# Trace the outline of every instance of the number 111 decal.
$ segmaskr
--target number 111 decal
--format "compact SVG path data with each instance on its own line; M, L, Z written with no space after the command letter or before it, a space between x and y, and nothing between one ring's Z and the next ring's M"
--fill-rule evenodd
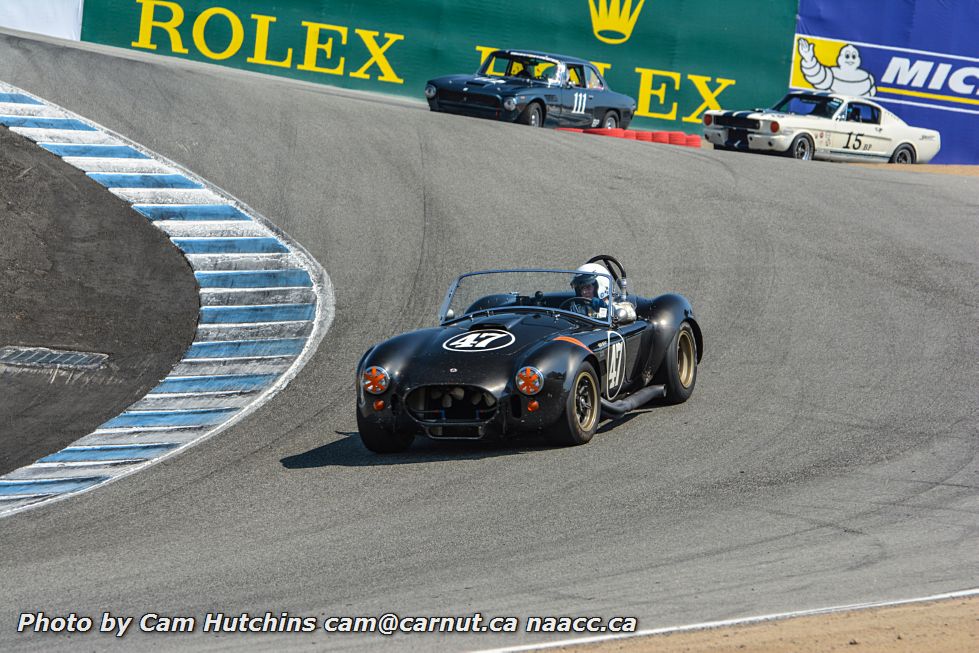
M584 114L585 112L587 100L587 93L583 92L576 92L574 95L574 106L571 113Z

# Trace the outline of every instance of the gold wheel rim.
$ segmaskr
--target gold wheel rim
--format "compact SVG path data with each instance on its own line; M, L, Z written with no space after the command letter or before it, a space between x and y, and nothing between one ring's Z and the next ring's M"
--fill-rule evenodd
M679 381L684 388L689 388L693 383L695 368L695 347L692 336L688 330L681 330L679 334L677 346L677 361Z
M592 375L582 371L577 378L574 388L576 417L579 428L586 432L592 429L597 419L598 411L598 400L597 383ZM587 408L583 410L582 400L587 403Z

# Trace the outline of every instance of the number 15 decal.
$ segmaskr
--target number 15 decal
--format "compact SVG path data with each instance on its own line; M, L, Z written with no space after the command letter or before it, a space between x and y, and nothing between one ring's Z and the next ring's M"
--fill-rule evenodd
M585 112L587 101L587 93L583 92L576 92L574 95L574 105L571 113L584 114Z

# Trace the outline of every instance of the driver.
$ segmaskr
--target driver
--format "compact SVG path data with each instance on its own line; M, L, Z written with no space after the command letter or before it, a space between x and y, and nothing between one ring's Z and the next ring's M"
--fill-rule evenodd
M581 297L584 301L579 301L572 303L571 307L573 311L593 317L604 318L607 314L609 291L609 282L607 269L598 263L588 263L578 267L571 283L577 297Z

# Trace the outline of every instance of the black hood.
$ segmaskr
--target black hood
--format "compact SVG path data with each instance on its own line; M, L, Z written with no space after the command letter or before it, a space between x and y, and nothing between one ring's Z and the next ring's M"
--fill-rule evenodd
M412 388L421 385L451 382L479 385L495 393L500 392L521 364L536 348L560 335L569 335L581 331L583 324L573 319L541 311L504 313L460 320L452 324L405 334L382 343L369 354L366 364L385 367L401 388Z
M433 79L430 83L440 87L462 92L464 88L470 92L500 94L513 94L532 88L560 88L542 81L522 78L472 75L452 75Z

